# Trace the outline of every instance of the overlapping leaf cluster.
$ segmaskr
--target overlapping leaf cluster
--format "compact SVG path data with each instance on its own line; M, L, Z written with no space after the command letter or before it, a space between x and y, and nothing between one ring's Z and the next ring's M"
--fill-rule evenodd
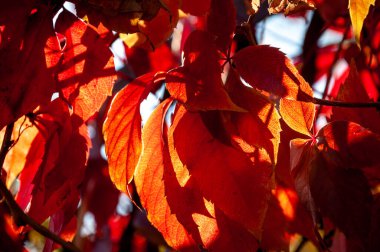
M306 237L322 250L326 245L317 231L321 224L330 222L345 235L346 245L356 251L379 251L379 237L380 125L379 113L373 108L350 109L334 107L326 125L317 130L316 119L324 113L317 113L312 88L289 59L275 47L253 44L252 38L246 38L251 45L234 45L233 36L236 29L234 0L191 1L187 0L151 0L113 1L99 0L73 1L76 5L76 15L62 7L63 1L5 1L0 11L0 128L14 126L12 146L4 162L1 177L9 188L15 189L15 198L20 207L40 224L49 217L52 231L60 233L73 221L80 198L79 190L84 180L90 145L86 123L98 111L111 92L116 76L112 53L109 48L118 35L129 46L154 49L169 37L183 12L204 18L202 29L191 31L184 43L182 65L174 68L172 62L165 67L171 70L145 73L132 81L113 97L103 128L111 180L120 191L128 193L129 185L133 184L150 221L161 233L169 246L180 251L230 251L287 250L292 236L297 233ZM337 90L336 100L352 103L372 103L378 92L379 21L374 1L338 1L333 4L326 1L282 1L269 1L269 12L291 14L301 10L318 8L326 21L332 23L340 13L341 6L348 7L355 37L359 46L351 64L349 76ZM168 93L143 126L140 110L141 102L164 85ZM17 232L10 229L8 216L1 206L0 231L7 241L4 246L17 246L11 242ZM86 200L98 191L92 190L82 203L88 209L95 208ZM250 1L251 8L255 13L264 1ZM116 199L115 188L107 187ZM137 66L137 73L149 68ZM372 82L363 82L370 75ZM325 75L326 69L316 75ZM161 66L152 69L165 69Z
M106 148L109 159L111 178L119 189L126 191L127 184L134 181L138 194L151 222L163 235L169 246L182 251L193 251L199 248L218 251L234 250L252 251L260 247L266 249L288 249L289 234L300 233L315 241L319 238L313 231L320 222L320 217L328 217L346 236L349 244L359 249L375 249L376 224L369 224L378 219L376 195L372 193L378 185L379 165L375 154L378 150L379 136L355 123L346 121L335 121L322 128L318 133L314 134L315 110L313 91L288 58L277 49L266 46L248 46L232 55L230 46L235 24L230 20L223 24L217 22L221 16L232 16L232 1L211 1L211 10L207 17L205 30L194 30L186 40L182 66L164 72L146 74L136 79L114 97L104 128ZM157 107L141 130L140 104L150 92L154 92L164 82L170 96ZM339 98L347 101L356 86L351 84L356 75L356 68L352 67L352 73L341 89ZM333 120L345 120L354 121L370 127L367 120L359 121L349 116L347 110L334 109ZM378 119L378 113L371 109L372 116ZM224 57L228 64L223 68L225 62L219 60ZM222 82L222 75L228 77ZM361 116L368 116L366 110ZM352 195L349 199L344 194Z
M84 178L86 165L91 145L85 123L98 111L105 100L110 94L116 77L112 53L108 47L114 38L111 32L101 27L96 28L84 22L64 8L55 19L54 17L62 6L56 3L45 4L40 1L24 1L20 2L4 1L0 12L0 53L1 61L0 74L1 78L0 105L2 113L0 124L2 129L7 125L15 125L12 136L13 145L5 160L2 172L2 177L9 188L17 188L15 197L21 208L37 221L41 223L49 217L64 216L56 225L56 230L61 230L66 226L76 213L79 200L79 188Z

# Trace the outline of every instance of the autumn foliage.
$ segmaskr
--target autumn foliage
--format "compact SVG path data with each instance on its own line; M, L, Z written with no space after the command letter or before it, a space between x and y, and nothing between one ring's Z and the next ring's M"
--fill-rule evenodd
M0 251L23 251L27 248L51 251L60 246L73 251L148 251L160 248L184 251L380 251L380 221L380 4L374 0L327 1L321 0L254 0L250 1L216 0L73 0L69 2L57 0L2 0L0 11L0 133L1 142L0 225ZM258 23L275 15L311 19L299 57L290 59L280 49L259 43L256 32ZM327 30L341 37L337 44L323 45L322 36ZM123 61L124 69L115 69L115 60ZM107 162L99 154L103 143ZM143 108L150 102L149 114Z

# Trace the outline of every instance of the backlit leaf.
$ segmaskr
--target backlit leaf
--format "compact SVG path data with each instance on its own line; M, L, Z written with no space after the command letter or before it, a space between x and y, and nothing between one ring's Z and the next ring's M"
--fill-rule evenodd
M169 245L176 249L181 249L189 247L197 247L194 240L181 222L179 222L178 217L173 213L168 201L170 199L166 195L169 191L175 192L166 188L168 183L170 183L169 176L165 174L164 159L163 126L163 119L170 101L168 99L157 107L149 118L143 129L143 134L142 138L143 144L143 152L135 171L134 179L137 191L139 195L142 206L147 210L149 220L163 235Z
M165 138L163 120L170 101L168 100L159 105L153 113L143 129L143 149L142 156L135 173L135 182L142 204L147 211L149 220L163 235L168 244L174 248L183 251L194 251L202 248L217 251L225 250L234 251L251 251L257 249L257 241L250 233L237 223L231 220L211 202L205 199L199 187L194 180L190 179L186 166L173 166L169 154L167 142ZM186 184L181 183L188 179ZM175 151L170 148L170 152Z
M85 166L88 157L90 144L86 127L78 117L74 113L71 117L67 107L61 100L56 99L48 106L40 109L34 121L40 132L35 138L29 150L25 166L20 175L20 189L17 196L18 203L24 208L29 204L28 209L28 213L39 222L43 221L58 210L66 207L70 204L77 206L79 199L79 194L78 187L84 178ZM42 148L35 147L42 144Z
M310 102L303 102L287 99L281 99L280 102L279 110L283 120L287 123L289 127L298 132L311 137L311 130L313 125L315 113L315 105Z
M180 180L179 184L183 186L188 182L189 178L194 180L197 185L206 199L214 203L216 207L222 210L228 217L244 226L258 239L260 239L264 219L266 212L271 187L272 165L265 155L258 149L253 149L249 158L239 151L220 142L212 136L204 124L200 114L186 111L182 106L177 112L171 130L168 134L170 154L174 169L181 169L175 167L186 167L188 175ZM220 122L214 121L215 126L220 127Z
M157 84L154 80L154 73L149 73L136 79L130 83L123 89L117 93L113 99L104 124L103 129L105 142L106 152L108 158L110 175L111 179L119 190L126 192L128 183L132 180L134 171L141 152L141 125L140 104L148 95L150 91L156 88Z
M244 80L253 87L269 92L270 97L276 100L280 99L280 113L285 122L293 129L303 134L310 135L310 131L313 124L315 109L315 105L310 102L313 95L312 89L309 85L298 72L298 71L289 59L281 52L278 49L267 46L251 46L237 52L234 57L234 61L236 65L236 69Z
M14 129L12 135L12 139L18 139L13 148L9 150L4 163L4 169L7 173L7 178L6 182L8 189L20 173L24 167L27 160L27 156L31 147L33 141L38 133L38 129L36 127L32 127L32 124L29 119L23 117L18 119L14 125ZM41 148L42 146L36 147Z
M65 45L62 49L61 63L58 76L59 83L59 87L62 91L63 95L72 106L75 113L86 121L96 112L98 111L107 97L111 95L112 89L116 76L112 54L107 43L94 28L81 21L71 13L67 11L63 11L58 18L56 24L56 31L65 36Z
M356 40L359 44L360 38L360 36L363 25L363 23L368 14L370 7L370 6L375 4L375 0L349 0L349 10L352 24Z

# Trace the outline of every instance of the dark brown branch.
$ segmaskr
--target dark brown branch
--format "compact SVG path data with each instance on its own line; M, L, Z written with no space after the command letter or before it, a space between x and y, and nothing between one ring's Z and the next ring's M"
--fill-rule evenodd
M375 108L380 109L380 102L352 102L334 101L321 99L317 98L313 98L312 103L320 105L333 106L337 107L356 108Z
M12 144L12 143L11 139L14 126L14 123L10 123L6 128L6 129L1 147L0 152L0 165L1 163L0 175L3 174L2 173L2 169L5 159L7 153ZM0 177L0 181L1 180L1 176Z
M14 199L13 196L6 186L2 179L0 179L0 191L12 214L12 216L17 224L26 224L42 235L58 244L62 246L65 250L75 252L79 252L80 250L70 242L64 240L52 232L48 229L41 225L26 214L24 212L17 203ZM13 122L6 127L6 131L4 136L2 145L0 151L0 164L3 168L4 161L7 153L12 144L11 138L14 125Z

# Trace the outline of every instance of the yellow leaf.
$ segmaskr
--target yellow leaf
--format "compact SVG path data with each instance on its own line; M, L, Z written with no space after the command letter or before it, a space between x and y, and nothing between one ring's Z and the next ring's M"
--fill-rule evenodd
M363 25L364 20L368 14L370 6L375 4L375 0L349 0L349 8L351 20L356 40L358 44L360 40L360 36Z

